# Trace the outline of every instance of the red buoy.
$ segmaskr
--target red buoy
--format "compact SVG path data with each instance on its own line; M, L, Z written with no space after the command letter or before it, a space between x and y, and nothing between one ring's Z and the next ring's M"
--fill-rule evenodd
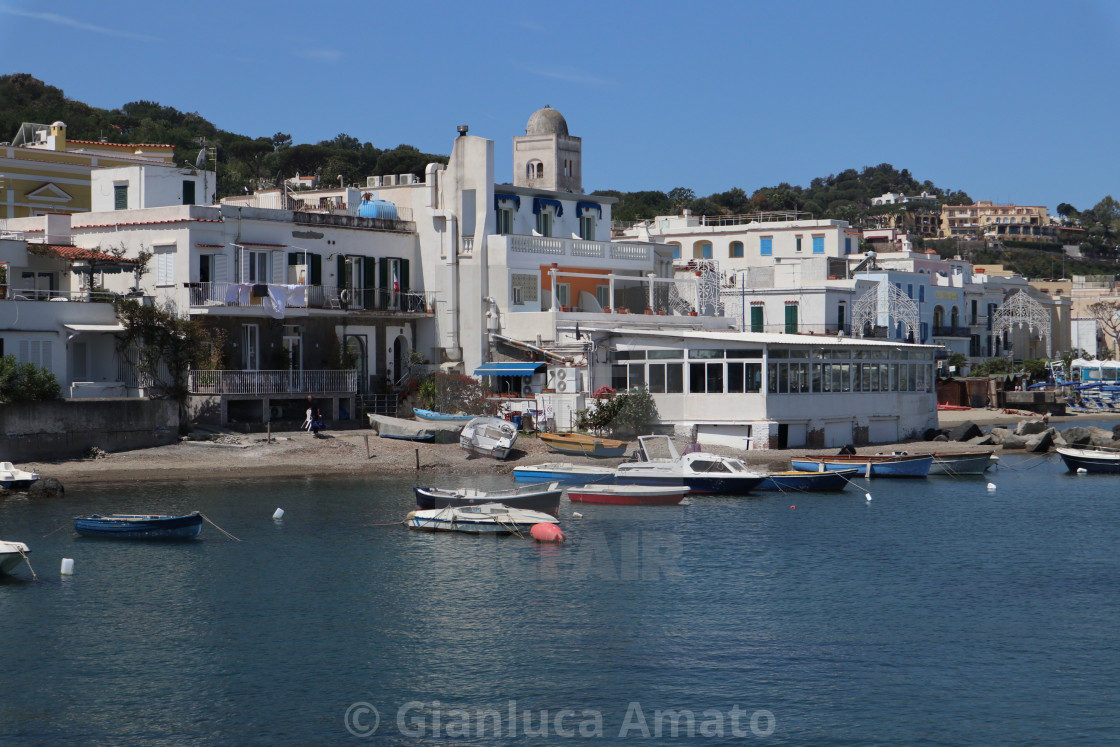
M532 526L530 532L530 536L540 542L545 542L562 543L566 540L562 531L558 525L549 523L539 523Z

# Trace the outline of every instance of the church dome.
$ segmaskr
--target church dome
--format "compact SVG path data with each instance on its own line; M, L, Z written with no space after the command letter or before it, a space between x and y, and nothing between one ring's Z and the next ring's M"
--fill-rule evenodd
M526 135L560 135L565 136L569 135L567 123L562 114L546 105L545 107L533 113L529 119L526 128Z

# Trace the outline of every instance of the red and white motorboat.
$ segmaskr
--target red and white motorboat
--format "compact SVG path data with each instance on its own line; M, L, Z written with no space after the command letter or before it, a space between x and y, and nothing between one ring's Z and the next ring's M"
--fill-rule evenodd
M674 505L680 503L689 491L688 485L653 486L649 485L606 485L597 484L569 488L568 496L571 501L576 502L629 505Z

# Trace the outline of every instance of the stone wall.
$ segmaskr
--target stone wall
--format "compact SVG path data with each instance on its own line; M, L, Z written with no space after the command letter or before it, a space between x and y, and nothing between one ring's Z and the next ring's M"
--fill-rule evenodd
M15 462L79 457L94 445L108 452L124 451L169 444L178 441L178 413L176 404L172 401L131 398L57 400L39 403L7 404L0 406L0 459Z

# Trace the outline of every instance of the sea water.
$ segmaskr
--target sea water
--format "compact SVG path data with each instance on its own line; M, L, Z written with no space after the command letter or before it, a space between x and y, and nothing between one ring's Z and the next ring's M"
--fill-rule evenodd
M0 584L1 744L532 744L1020 744L1026 742L1098 745L1120 736L1120 560L1120 482L1115 477L1068 474L1055 457L1004 457L999 470L981 477L859 481L843 493L696 497L677 507L580 506L560 505L566 545L540 545L529 540L409 531L399 524L412 505L412 479L367 478L73 485L62 499L0 498L0 538L28 543L38 582L22 567ZM71 517L98 512L184 513L198 509L241 542L206 526L197 542L155 543L76 538ZM512 477L423 476L424 485L511 487ZM74 576L58 574L62 557L74 558Z

